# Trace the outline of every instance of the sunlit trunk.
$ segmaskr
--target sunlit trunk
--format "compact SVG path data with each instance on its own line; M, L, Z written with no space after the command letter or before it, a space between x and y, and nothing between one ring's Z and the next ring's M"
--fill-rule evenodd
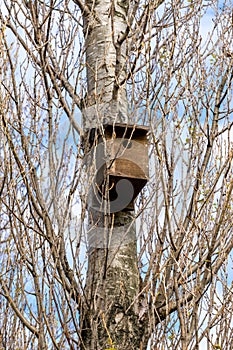
M83 125L85 130L95 126L99 126L104 123L123 122L127 122L127 104L125 82L126 73L125 69L126 55L126 42L122 39L127 27L126 19L129 2L120 0L115 2L109 1L88 1L86 3L90 9L90 14L84 17L84 27L86 54L87 82L87 95L83 102L84 106L83 113Z

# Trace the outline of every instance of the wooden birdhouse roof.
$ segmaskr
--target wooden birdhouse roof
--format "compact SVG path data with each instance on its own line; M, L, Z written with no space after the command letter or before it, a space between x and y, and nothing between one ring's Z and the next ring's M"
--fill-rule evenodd
M113 124L106 124L103 126L104 130L106 136L112 136L112 135L114 131L117 137L131 138L135 139L143 137L144 138L146 137L150 129L148 126L136 125L130 125L122 123L117 123Z

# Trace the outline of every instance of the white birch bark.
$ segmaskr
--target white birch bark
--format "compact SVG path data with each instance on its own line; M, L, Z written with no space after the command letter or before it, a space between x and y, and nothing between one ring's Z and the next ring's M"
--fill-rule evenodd
M116 122L127 122L127 104L125 82L125 74L126 45L125 41L120 42L121 37L126 30L127 24L127 11L129 6L129 2L124 0L112 1L88 1L86 3L90 10L90 14L84 17L84 25L86 56L87 78L87 95L83 102L83 124L84 130L104 124Z

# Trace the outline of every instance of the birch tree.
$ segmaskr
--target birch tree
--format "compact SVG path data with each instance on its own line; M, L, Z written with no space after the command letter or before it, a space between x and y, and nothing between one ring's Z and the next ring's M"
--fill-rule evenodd
M233 23L231 2L227 0L222 2L195 0L190 1L66 0L33 1L3 0L0 15L0 79L1 83L0 106L1 123L0 162L0 252L0 349L191 349L232 349L232 216L233 212L232 133ZM129 209L123 204L116 210L111 210L111 203L103 195L98 209L93 204L96 175L99 169L95 159L99 147L97 132L102 138L105 149L110 146L105 137L104 126L117 124L148 126L150 179ZM135 157L140 167L140 158Z

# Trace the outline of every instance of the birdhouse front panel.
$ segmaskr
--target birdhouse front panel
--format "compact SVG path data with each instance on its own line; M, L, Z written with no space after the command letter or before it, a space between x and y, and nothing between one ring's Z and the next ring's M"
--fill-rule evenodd
M110 153L110 159L108 163L108 174L118 176L125 178L129 178L148 179L149 175L148 162L148 147L147 143L141 143L134 139L119 138L115 137L117 138L107 141Z
M132 200L128 208L132 208L132 203L149 179L148 138L147 136L148 132L148 127L130 126L122 124L104 126L104 134L98 136L98 142L95 155L97 172L96 177L96 185L100 192L105 196L107 194L110 201L114 201L122 193L118 193L119 189L117 186L122 179L129 180L133 188Z

